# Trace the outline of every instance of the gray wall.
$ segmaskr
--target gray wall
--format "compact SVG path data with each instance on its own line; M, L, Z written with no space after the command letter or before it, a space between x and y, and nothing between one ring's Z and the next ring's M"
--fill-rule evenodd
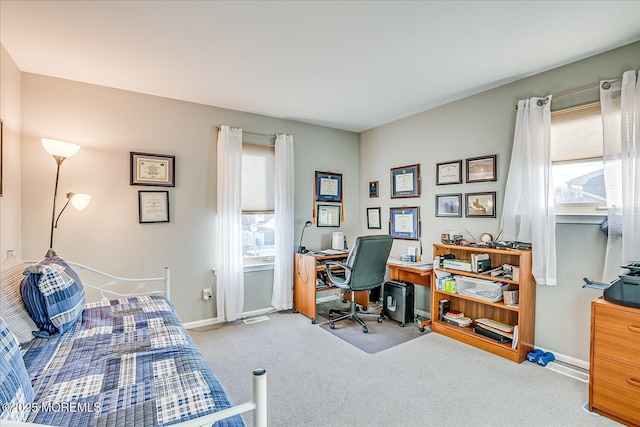
M380 233L386 233L390 207L407 206L420 206L422 222L422 243L427 259L431 254L431 243L440 241L440 233L458 230L468 238L467 228L476 238L483 232L489 232L496 236L499 231L499 220L510 159L515 121L515 105L519 99L558 93L598 83L602 79L619 78L625 70L640 68L640 43L635 43L609 52L514 82L362 133L360 151L361 208L364 212L367 207L381 206L383 227ZM601 279L605 240L597 225L559 224L557 228L558 278L559 285L555 287L538 286L536 312L536 345L585 361L589 359L589 302L600 294L596 291L581 289L582 277ZM480 192L497 191L497 219L475 218L435 218L435 194ZM437 163L497 153L497 182L436 186L435 181ZM389 174L391 168L416 163L421 164L422 196L417 199L389 199ZM553 102L552 107L585 101L585 97L597 99L599 91L595 90L577 97L566 97ZM370 199L366 190L368 181L380 181L380 198ZM391 254L398 256L406 252L412 241L395 241ZM377 232L367 229L363 221L361 232ZM467 71L473 73L472 67Z
M20 93L21 81L21 74L16 65L3 46L0 43L0 118L3 122L2 151L2 179L3 195L0 199L0 264L5 259L7 249L15 250L17 255L21 255L21 241L20 237L21 223L21 173L20 150L21 106L21 97Z
M295 210L296 246L303 223L311 218L314 170L343 172L346 219L340 228L351 239L355 239L359 224L358 175L358 134L290 121L26 73L22 73L22 198L22 254L25 259L40 259L47 250L56 162L41 147L40 138L45 137L77 143L82 146L80 153L62 164L58 202L60 207L67 191L92 193L93 199L88 208L80 213L72 209L65 211L55 235L54 248L62 257L122 276L147 276L160 274L166 265L172 268L172 297L178 313L184 323L212 318L211 302L201 300L201 289L212 286L211 268L215 267L216 173L215 166L216 126L224 124L262 133L287 133L293 135L295 150ZM154 188L129 185L129 151L171 154L176 155L176 188L170 188L170 223L138 224L137 190ZM311 248L327 247L333 229L313 226L305 232L305 245ZM249 310L269 307L271 298L259 302L265 292L255 290L256 283L263 282L258 274L259 280L248 278L247 301Z

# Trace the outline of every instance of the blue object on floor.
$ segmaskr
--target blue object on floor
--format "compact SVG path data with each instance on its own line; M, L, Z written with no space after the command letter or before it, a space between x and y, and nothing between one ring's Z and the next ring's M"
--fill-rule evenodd
M554 354L550 352L547 352L537 358L537 363L542 366L546 366L549 362L551 362L555 360L555 358Z
M538 358L544 354L544 353L541 349L537 349L532 352L529 352L527 355L527 359L528 361L533 363L537 363Z

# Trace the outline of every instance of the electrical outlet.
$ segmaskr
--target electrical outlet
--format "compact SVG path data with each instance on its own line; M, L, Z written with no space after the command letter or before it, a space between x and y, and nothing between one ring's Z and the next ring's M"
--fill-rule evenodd
M208 300L212 298L212 293L211 288L206 288L202 290L202 296L203 300Z

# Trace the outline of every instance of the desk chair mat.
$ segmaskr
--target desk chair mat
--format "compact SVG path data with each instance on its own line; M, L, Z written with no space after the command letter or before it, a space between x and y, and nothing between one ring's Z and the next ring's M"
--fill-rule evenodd
M362 334L362 327L356 322L351 321L339 322L335 323L335 329L330 329L328 317L329 309L339 309L345 311L349 311L349 304L338 301L329 302L318 304L317 309L317 323L323 329L350 344L369 354L374 354L401 344L425 335L431 330L428 326L424 332L420 332L417 323L407 324L402 328L398 322L391 320L386 320L379 324L375 318L364 318L363 320L367 323L369 332L366 334ZM378 313L382 308L381 304L379 308L372 307L364 313Z

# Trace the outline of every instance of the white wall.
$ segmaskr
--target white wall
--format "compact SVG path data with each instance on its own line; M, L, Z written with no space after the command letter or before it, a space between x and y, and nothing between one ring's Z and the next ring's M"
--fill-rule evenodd
M598 83L602 79L620 77L625 70L640 68L640 42L575 63L552 70L421 113L362 133L360 148L360 178L363 186L377 179L380 183L380 197L372 199L362 190L360 198L362 211L369 207L382 206L383 233L387 233L390 207L407 206L420 206L422 222L422 242L426 258L432 253L431 244L440 240L440 234L459 229L468 238L470 233L476 237L485 231L497 236L510 158L515 120L515 105L517 100L537 96L544 96ZM555 287L538 286L536 313L536 344L584 361L589 360L589 301L601 294L596 291L582 289L582 276L600 280L605 239L596 225L562 225L558 226L558 271L559 285ZM435 218L435 194L497 191L497 218ZM497 182L435 186L437 163L493 154L497 154ZM392 167L421 163L422 195L419 199L389 199L389 174ZM396 256L405 253L407 246L416 244L411 241L396 241L391 252ZM552 104L552 108L578 100L567 97ZM585 95L597 99L598 91L594 91L580 96L582 102ZM366 231L366 223L362 223L361 232ZM467 71L473 74L473 66Z
M22 77L22 234L24 258L40 259L47 250L56 162L41 148L40 139L46 137L77 143L82 146L80 153L62 164L58 200L60 208L68 191L91 193L94 199L82 214L72 209L65 211L55 235L54 248L62 257L123 276L144 276L161 274L164 265L172 268L172 299L184 323L211 318L211 305L201 300L201 288L212 287L211 268L215 266L215 162L216 126L224 124L262 133L287 133L293 135L295 147L296 240L304 222L311 217L314 170L332 170L344 174L347 217L340 230L354 239L359 227L358 170L358 134L284 120L25 73ZM138 190L160 188L130 186L129 151L171 154L176 156L176 188L169 188L171 223L138 224ZM305 245L318 249L329 242L332 229L319 229L312 227L305 232Z
M21 102L20 90L21 84L21 74L16 65L3 46L0 43L0 118L3 122L2 149L2 190L3 195L0 199L0 263L5 259L7 250L15 250L17 255L22 255L21 232L21 171L20 152Z

